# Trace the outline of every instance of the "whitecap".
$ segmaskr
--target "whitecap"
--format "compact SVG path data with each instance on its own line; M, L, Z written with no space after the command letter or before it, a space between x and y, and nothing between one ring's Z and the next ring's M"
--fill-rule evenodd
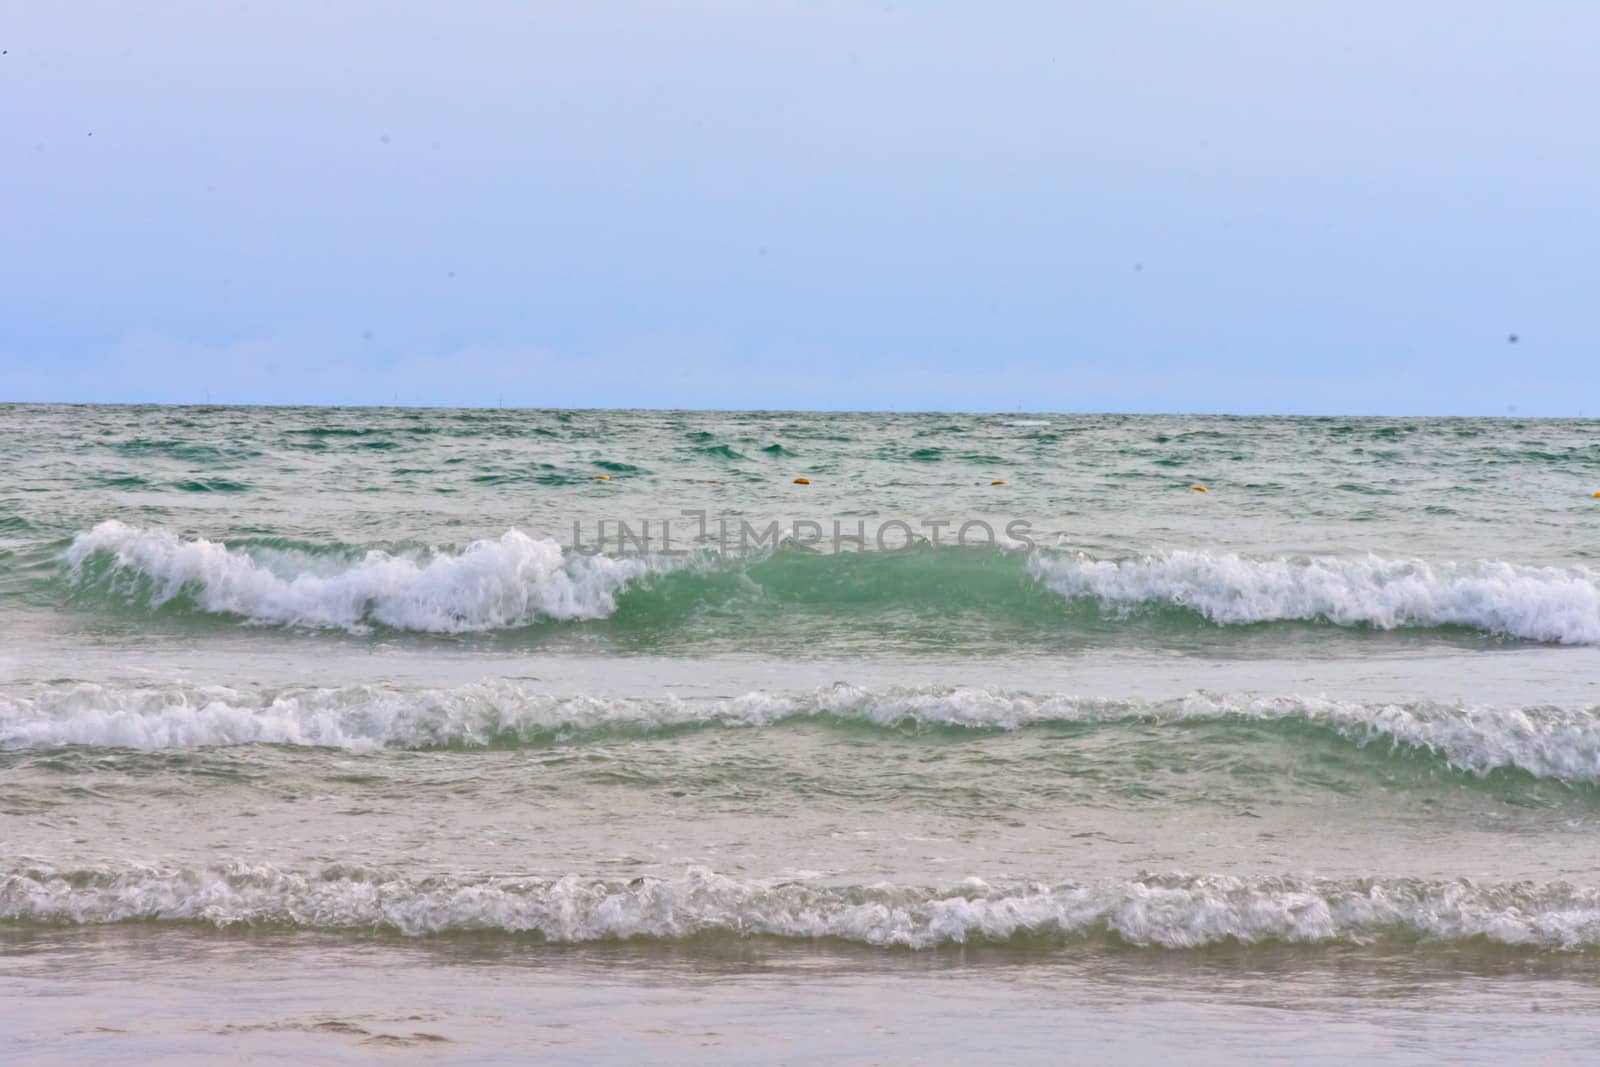
M1174 701L1121 701L1067 694L1034 694L979 687L870 689L842 684L795 692L750 692L735 697L694 699L551 694L517 681L495 680L452 688L410 688L376 685L259 690L246 687L48 682L0 689L0 749L37 749L67 745L154 750L251 744L278 744L352 749L460 747L538 743L606 731L644 732L689 726L737 729L767 728L790 721L821 719L897 727L1014 730L1051 723L1112 723L1126 721L1170 725L1199 721L1299 722L1328 729L1354 744L1402 745L1434 751L1462 771L1482 774L1513 767L1535 776L1574 782L1600 781L1600 710L1553 706L1519 707L1432 702L1354 702L1307 696L1194 693Z
M87 562L99 556L111 560L112 573L127 582L148 581L147 602L155 608L181 595L190 596L201 611L238 616L256 623L362 630L374 624L405 630L451 633L503 629L542 620L602 619L615 611L617 595L632 582L672 566L672 562L564 552L557 542L512 530L495 540L476 540L457 553L439 552L414 557L372 549L357 558L332 560L274 549L252 550L202 538L183 540L166 530L138 528L112 519L76 536L64 558L79 579Z
M1171 874L1084 883L997 885L973 878L950 890L885 884L844 886L728 877L697 866L676 877L614 882L568 874L558 878L434 877L423 879L346 867L308 873L262 865L231 864L203 868L103 867L74 870L23 869L0 876L0 919L38 923L197 922L221 927L275 925L323 930L390 929L412 937L458 931L493 931L568 943L634 939L677 940L711 934L808 940L831 938L872 946L926 949L955 944L1055 941L1107 935L1132 945L1181 950L1225 943L1370 943L1387 938L1447 942L1481 939L1500 944L1574 950L1600 946L1600 892L1563 883L1502 885L1400 878L1328 879Z
M1109 610L1127 610L1146 605L1165 605L1189 609L1218 624L1233 625L1296 620L1378 628L1459 626L1508 637L1565 644L1600 644L1600 575L1587 568L1531 567L1496 561L1430 563L1424 560L1326 556L1259 558L1191 551L1174 552L1119 561L1041 553L1029 557L1029 573L1044 586L1063 597L1093 599Z

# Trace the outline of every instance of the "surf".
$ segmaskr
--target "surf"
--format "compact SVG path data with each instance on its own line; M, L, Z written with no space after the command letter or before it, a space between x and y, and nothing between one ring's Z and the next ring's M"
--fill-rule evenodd
M1208 724L1230 732L1241 750L1261 743L1257 728L1279 731L1290 751L1299 751L1302 735L1319 735L1372 754L1376 761L1429 758L1456 772L1481 777L1502 771L1586 786L1600 781L1600 708L1547 705L1518 707L1428 701L1362 702L1315 696L1272 696L1195 692L1173 700L1118 700L1061 693L1030 693L983 687L867 688L842 683L803 691L755 691L724 698L637 697L552 694L526 682L495 680L451 688L414 688L380 685L273 688L189 684L38 683L0 688L0 749L24 751L74 746L151 751L266 744L370 751L571 746L703 730L763 730L810 724L826 729L962 735L1004 732L1155 728L1176 731ZM1375 765L1371 774L1392 773Z
M1299 624L1373 631L1463 630L1494 638L1572 645L1600 645L1600 573L1589 567L1526 566L1504 561L1434 561L1361 555L1252 556L1185 549L1112 560L1044 548L1024 552L915 545L903 551L815 552L786 545L745 556L588 554L515 529L459 547L278 546L271 540L216 541L108 520L76 535L61 554L58 580L80 605L231 618L248 624L366 632L374 629L445 634L495 632L544 624L598 622L666 629L709 617L735 617L756 631L783 615L859 621L969 617L1042 632L1105 631L1140 624L1152 633Z
M682 875L615 881L581 876L416 876L344 866L306 871L237 863L203 867L123 866L12 869L0 877L0 920L31 924L189 923L219 927L269 927L330 931L388 931L412 937L474 932L518 936L548 943L730 939L835 940L879 948L924 951L971 944L1020 945L1062 949L1095 938L1147 949L1192 950L1217 945L1278 943L1295 945L1472 943L1575 952L1600 948L1600 892L1560 882L1502 884L1386 877L1352 879L1163 874L1085 882L993 884L974 876L952 887L747 879L689 866Z

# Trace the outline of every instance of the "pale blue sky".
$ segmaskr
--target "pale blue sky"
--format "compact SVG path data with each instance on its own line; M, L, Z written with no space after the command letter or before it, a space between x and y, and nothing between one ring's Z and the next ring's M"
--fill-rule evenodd
M1580 2L1410 2L800 3L225 2L140 4L0 2L0 400L95 400L616 406L1289 412L1600 415L1600 58L1600 5Z

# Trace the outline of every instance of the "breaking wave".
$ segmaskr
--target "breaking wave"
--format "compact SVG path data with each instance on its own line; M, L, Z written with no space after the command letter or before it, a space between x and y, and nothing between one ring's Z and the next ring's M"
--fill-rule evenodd
M666 629L709 605L759 626L783 609L832 617L977 615L1038 630L1116 627L1136 616L1169 626L1317 623L1382 630L1460 627L1492 636L1561 644L1600 644L1600 575L1588 568L1531 567L1496 561L1452 562L1337 556L1256 558L1185 550L1118 561L1039 550L1028 553L921 548L904 552L828 553L782 550L744 559L600 556L563 550L557 542L514 531L459 549L401 551L247 543L231 545L108 521L78 535L64 553L68 582L79 599L107 598L124 605L233 617L252 623L360 631L374 627L436 633L497 631L544 623L622 618Z
M1179 550L1164 555L1121 561L1036 554L1029 559L1029 572L1048 588L1067 599L1090 598L1115 611L1150 605L1168 605L1191 610L1216 624L1229 625L1295 620L1383 628L1458 626L1503 636L1566 644L1600 644L1600 575L1587 568L1524 567L1504 562L1443 563L1364 557L1287 557L1260 559Z
M1600 891L1558 883L1480 884L1465 880L1249 878L1175 874L1077 884L993 886L974 878L946 890L884 884L845 886L732 878L699 867L673 878L641 878L625 883L584 878L408 877L344 866L311 873L237 864L197 869L150 867L15 870L0 877L0 920L47 924L100 924L137 921L208 923L220 927L276 926L328 930L386 930L414 936L463 931L503 932L563 943L647 939L667 941L716 936L843 940L871 946L922 949L974 943L1058 944L1097 936L1136 946L1188 949L1217 944L1274 942L1297 944L1481 940L1506 945L1578 950L1600 946Z
M539 620L601 619L615 611L617 594L630 582L650 572L652 565L642 560L563 552L557 543L511 530L497 540L477 540L459 553L397 554L373 549L357 556L339 552L321 554L267 547L242 548L202 539L183 540L164 530L144 529L109 520L76 537L65 556L74 579L154 608L177 602L204 613L236 616L257 623L358 630L374 624L401 630L451 633L503 629Z
M595 734L646 734L675 729L751 729L799 721L893 729L1015 730L1065 724L1284 724L1325 731L1353 744L1431 752L1459 770L1481 775L1505 768L1568 782L1600 782L1600 710L1553 706L1517 708L1439 703L1359 703L1312 697L1252 697L1197 693L1171 701L1133 702L977 688L871 690L843 684L795 693L754 692L728 699L637 698L551 695L514 682L494 681L447 689L348 686L267 691L215 686L46 683L0 690L0 749L28 749L75 745L153 750L266 743L356 749L510 747L568 741Z

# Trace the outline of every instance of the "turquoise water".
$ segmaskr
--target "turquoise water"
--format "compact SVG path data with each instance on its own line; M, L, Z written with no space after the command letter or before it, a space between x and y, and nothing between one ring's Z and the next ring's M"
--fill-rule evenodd
M887 990L913 958L966 968L974 988L1002 1001L1017 983L1085 983L1088 963L1137 974L1139 987L1228 1000L1190 972L1213 967L1324 996L1331 967L1376 976L1403 959L1429 959L1430 981L1508 969L1549 977L1539 996L1585 1006L1600 945L1600 423L1586 421L12 406L0 411L0 930L13 963L101 951L118 960L168 947L212 961L235 937L342 959L371 943L422 988L422 957L470 937L461 973L503 975L507 958L561 970L587 945L628 988L677 967L836 967ZM1484 1011L1507 1011L1498 979Z

